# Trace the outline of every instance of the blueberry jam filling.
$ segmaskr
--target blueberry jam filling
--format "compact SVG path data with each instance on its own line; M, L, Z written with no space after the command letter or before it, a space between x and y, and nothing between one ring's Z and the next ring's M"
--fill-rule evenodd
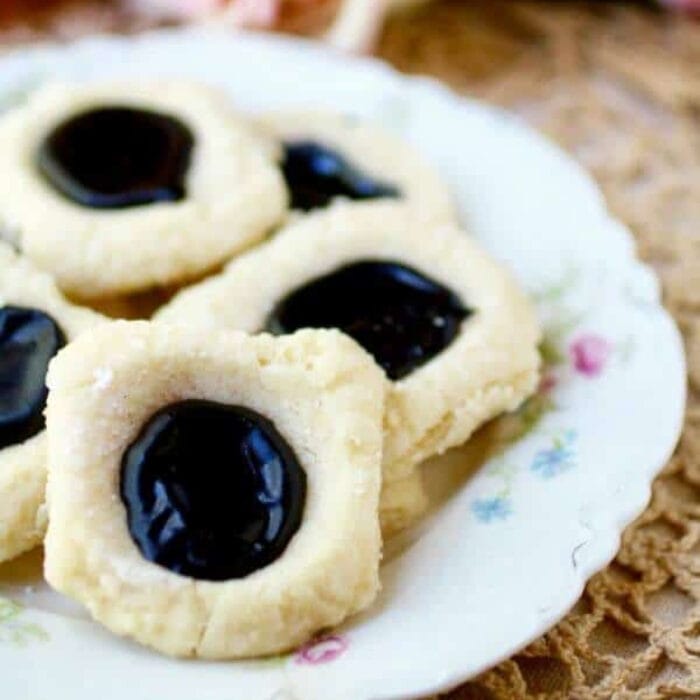
M266 330L276 334L291 333L301 328L338 328L353 338L369 352L392 380L401 379L429 361L450 345L458 334L462 323L472 313L452 291L414 269L395 262L385 261L360 261L346 266L312 281L293 291L277 304L267 319Z
M66 344L64 334L55 321L45 313L36 309L6 306L0 309L0 448L21 443L43 430L45 426L43 413L48 393L46 386L46 374L50 360Z
M118 106L107 106L78 114L56 127L45 139L39 148L37 165L41 174L64 197L84 207L99 209L118 209L155 203L179 201L185 197L185 178L189 165L194 139L190 130L176 118L155 112Z
M355 200L364 200L380 198L400 198L400 191L394 186L374 179L358 169L339 153L327 147L312 141L286 143L282 168L291 197L292 208L306 211L327 206L334 198L343 197Z
M306 495L306 475L293 451L271 421L249 409L200 400L188 400L167 406L152 416L123 456L121 470L121 497L127 511L128 528L134 541L145 558L176 573L201 580L220 581L244 577L279 558L301 524Z

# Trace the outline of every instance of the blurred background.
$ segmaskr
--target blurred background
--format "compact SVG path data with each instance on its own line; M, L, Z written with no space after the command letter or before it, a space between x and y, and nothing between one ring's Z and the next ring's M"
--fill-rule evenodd
M385 0L25 0L0 0L0 51L44 39L63 41L95 32L130 33L178 23L210 23L306 35L348 51L375 54L405 72L432 75L458 91L509 108L559 143L595 175L613 212L633 230L640 255L658 271L666 303L683 331L689 358L690 398L684 434L677 452L655 484L650 508L625 532L616 561L591 580L577 606L564 621L522 653L450 695L450 700L523 700L700 698L700 377L700 20L700 0L575 1L555 0L436 0L432 2L392 2Z
M359 51L371 50L384 24L392 14L410 7L425 4L425 0L3 0L0 4L0 21L6 42L23 40L48 32L60 37L68 37L95 30L112 31L134 30L147 26L184 22L212 22L313 36L327 40L343 48ZM631 3L650 10L661 8L690 15L700 12L700 0L637 0ZM610 4L615 0L599 0L592 5ZM485 6L499 5L497 1L480 3ZM553 0L552 6L567 4L559 0ZM472 5L476 3L464 0L463 5Z

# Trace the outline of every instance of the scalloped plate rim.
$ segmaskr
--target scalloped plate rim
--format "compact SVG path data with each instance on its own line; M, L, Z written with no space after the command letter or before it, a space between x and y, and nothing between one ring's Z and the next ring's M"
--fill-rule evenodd
M652 480L672 454L683 425L686 386L683 344L679 331L668 313L661 305L659 285L655 273L635 256L633 236L627 227L609 213L602 192L591 176L574 160L543 136L530 128L524 121L500 108L457 95L436 80L423 76L404 76L380 60L367 57L355 60L355 67L387 77L400 89L419 96L424 93L460 109L467 105L506 120L524 136L556 155L590 190L595 197L600 222L617 236L618 265L625 268L631 279L645 285L643 293L647 303L654 306L660 323L664 324L679 361L676 373L682 377L679 388L681 398L673 419L674 427L659 446L658 453L650 458L643 473L627 483L635 486L628 491L627 498L618 501L617 509L603 522L597 522L592 539L585 544L588 551L585 563L576 568L578 577L565 596L566 600L547 617L542 617L540 627L526 638L516 640L497 657L475 669L471 668L467 675L458 671L447 673L435 682L400 697L416 697L447 690L516 653L556 623L579 598L588 579L612 560L617 550L622 530L643 511L650 498ZM14 50L0 56L0 65L15 61L25 62L28 58L46 60L57 54L87 52L152 41L200 40L215 35L226 38L226 32L209 27L185 30L166 29L130 37L103 35L89 37L69 45L45 44ZM302 40L258 35L236 35L235 40L261 47L286 47L292 51L309 52L320 59L346 65L348 60L344 55ZM54 613L32 611L34 615L54 617ZM595 511L599 517L606 509Z

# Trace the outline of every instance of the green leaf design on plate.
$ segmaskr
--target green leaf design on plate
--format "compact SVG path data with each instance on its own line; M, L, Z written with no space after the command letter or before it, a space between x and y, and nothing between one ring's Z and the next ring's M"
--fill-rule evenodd
M533 292L533 296L536 301L541 304L556 304L560 303L576 284L580 275L580 270L574 264L570 264L560 277L554 281Z
M4 112L12 108L23 104L42 82L44 80L37 75L26 79L25 83L14 88L6 90L0 94L0 113Z
M267 667L273 668L285 665L288 662L292 655L292 653L287 653L283 654L277 655L263 658L256 661L256 665L261 665Z
M49 640L49 634L40 626L22 619L24 608L21 604L4 597L0 597L0 643L8 643L17 646L25 646L34 641L44 642Z

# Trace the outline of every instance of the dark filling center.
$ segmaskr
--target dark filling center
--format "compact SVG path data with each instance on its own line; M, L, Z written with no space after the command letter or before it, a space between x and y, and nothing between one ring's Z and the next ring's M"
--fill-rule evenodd
M363 261L353 263L312 281L293 291L276 305L266 322L266 330L276 334L291 333L303 327L338 328L352 337L371 353L392 380L398 380L429 361L447 347L459 333L461 324L472 313L452 291L412 268L391 261Z
M376 180L362 172L336 151L312 141L286 143L282 169L291 197L292 208L306 211L327 206L334 198L343 197L355 200L363 200L381 198L400 198L400 191L393 185Z
M179 574L197 579L216 581L241 578L269 564L280 557L301 524L306 495L306 475L294 453L271 421L249 409L199 400L188 400L167 406L152 417L123 456L121 474L121 498L126 507L130 534L145 558Z
M62 123L49 134L40 146L37 163L41 173L52 186L65 197L82 206L99 209L118 209L160 202L180 201L185 197L185 179L189 164L194 138L189 129L178 120L170 116L149 111L117 106L109 106L81 113Z
M66 343L63 332L53 319L45 313L35 309L6 306L0 309L0 448L21 443L43 430L45 425L43 413L48 393L45 383L48 366L51 359Z

